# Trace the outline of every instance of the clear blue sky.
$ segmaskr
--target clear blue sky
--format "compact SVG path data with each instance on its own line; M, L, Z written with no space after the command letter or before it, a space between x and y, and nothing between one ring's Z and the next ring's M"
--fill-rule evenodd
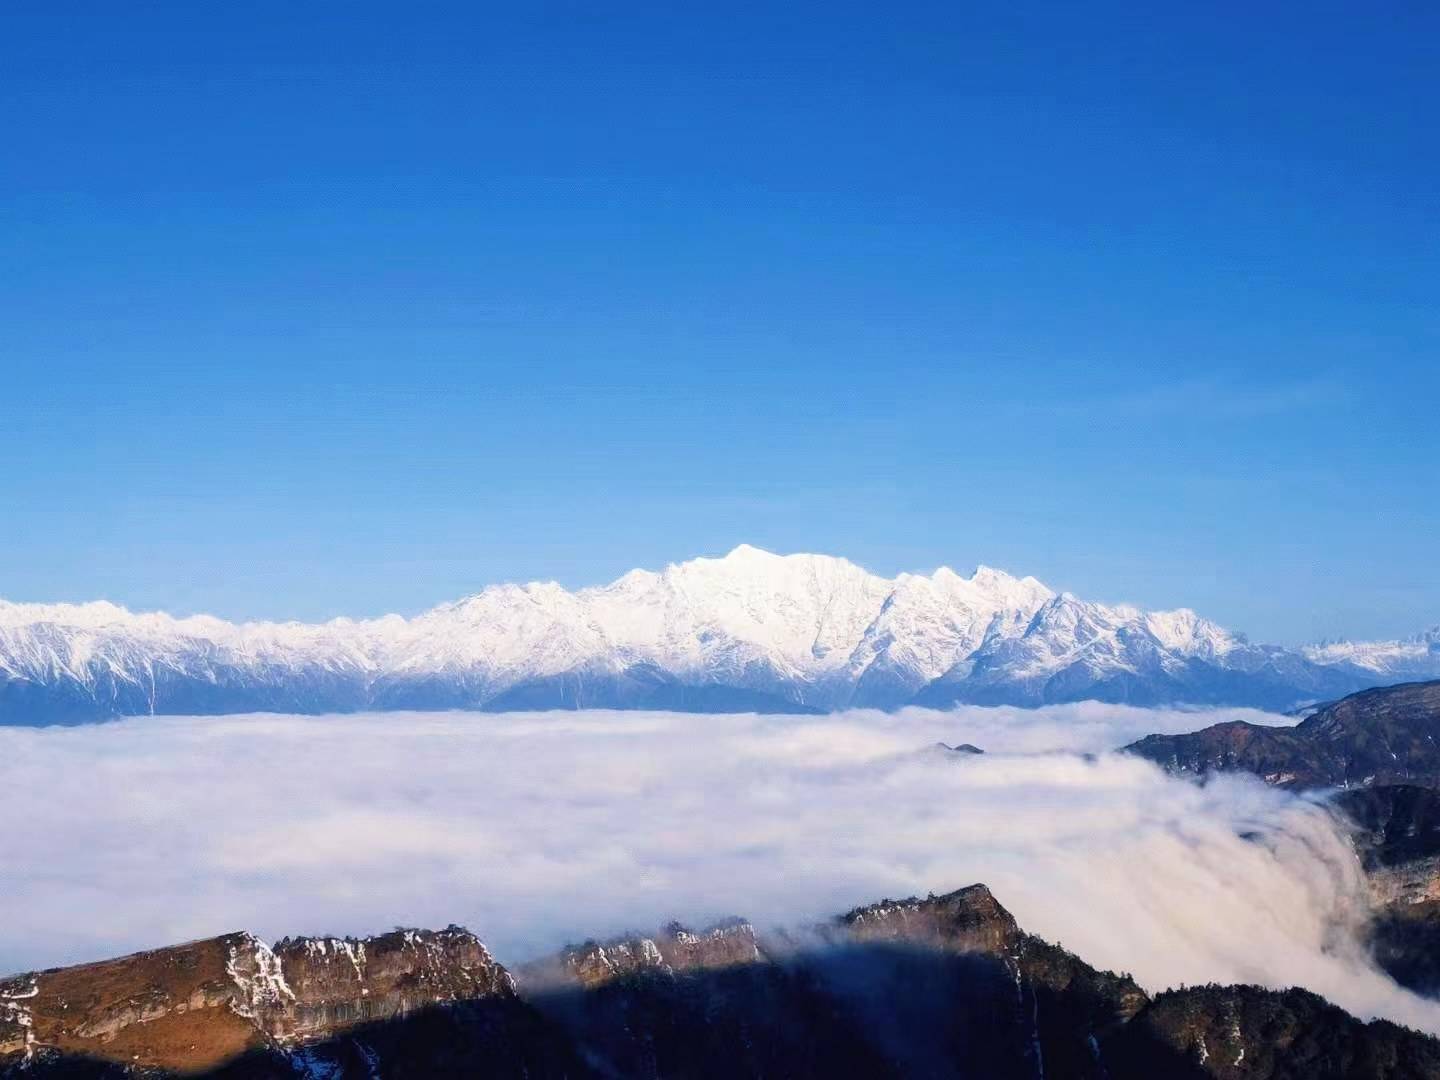
M21 600L94 598L237 617L412 612L496 580L547 577L575 586L743 542L842 553L881 572L989 562L1098 599L1190 606L1265 640L1404 634L1440 621L1440 373L1440 9L1428 4L1195 5L861 4L89 3L18 0L0 13L0 425L0 595Z

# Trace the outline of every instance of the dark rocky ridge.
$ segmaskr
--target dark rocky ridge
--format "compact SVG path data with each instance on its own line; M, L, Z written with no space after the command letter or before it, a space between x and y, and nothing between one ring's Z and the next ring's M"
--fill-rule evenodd
M1025 933L983 885L942 896L888 902L857 909L809 932L763 942L739 919L697 933L673 924L656 935L577 945L513 978L467 930L404 931L369 939L287 939L271 950L248 935L237 934L89 965L16 977L0 983L0 1075L93 1077L188 1074L238 1078L497 1076L501 1077L1064 1077L1121 1080L1157 1077L1440 1078L1440 1041L1384 1023L1363 1023L1307 993L1210 986L1149 997L1127 976L1098 971L1070 953Z
M1348 787L1394 784L1440 787L1440 680L1360 691L1324 707L1291 728L1273 728L1241 722L1223 723L1184 735L1152 735L1124 747L1125 751L1148 759L1173 772L1201 775L1231 771L1250 772L1276 785L1293 788Z
M1333 801L1359 829L1358 848L1367 870L1378 873L1414 864L1420 861L1440 859L1440 789L1399 784L1348 790L1338 793Z
M1440 1041L1383 1021L1362 1024L1315 994L1296 989L1270 993L1251 987L1204 986L1160 994L1105 1047L1112 1077L1141 1076L1179 1080L1206 1077L1260 1077L1291 1080L1319 1078L1428 1077L1440 1070ZM1154 1069L1155 1062L1167 1062L1163 1070Z
M1440 790L1401 785L1341 791L1334 803L1356 826L1355 843L1369 880L1375 914L1371 928L1373 953L1380 965L1403 985L1429 996L1440 996Z
M697 932L673 922L654 936L621 938L605 942L590 941L565 948L559 954L520 969L520 978L527 989L590 988L633 976L704 971L760 962L763 958L753 926L742 919L733 919Z

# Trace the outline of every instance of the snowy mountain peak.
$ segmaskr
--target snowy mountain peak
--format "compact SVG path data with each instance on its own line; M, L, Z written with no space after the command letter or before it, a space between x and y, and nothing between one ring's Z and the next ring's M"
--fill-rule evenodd
M787 577L793 580L800 576L809 575L822 579L842 577L873 576L844 557L810 553L779 554L746 544L740 544L720 558L701 557L667 567L667 572L695 574L714 573L772 580Z
M1300 653L1312 662L1364 673L1378 680L1393 682L1408 678L1423 677L1433 667L1440 668L1440 625L1407 638L1387 641L1356 642L1345 639L1323 641L1303 648Z
M981 564L976 566L968 580L978 587L1000 589L1009 589L1019 584L1021 580L1002 570ZM1023 580L1034 582L1034 578L1028 578Z
M773 561L784 557L764 549L756 547L747 543L740 543L719 560L722 561L746 562L751 561Z
M1125 605L1105 606L984 565L965 577L944 566L931 573L881 577L839 556L777 553L742 544L723 555L628 572L609 584L572 591L552 581L495 585L412 618L336 619L326 623L230 623L214 617L132 612L115 604L0 604L0 723L44 722L140 712L339 711L368 708L536 708L593 705L707 709L891 707L913 701L1030 704L1090 697L1139 702L1230 702L1274 707L1341 694L1375 682L1440 675L1440 632L1396 642L1318 645L1299 652L1255 645L1186 609L1152 612Z
M1163 646L1184 655L1219 655L1244 643L1243 635L1235 634L1200 616L1187 607L1173 610L1152 612L1142 616L1145 626Z

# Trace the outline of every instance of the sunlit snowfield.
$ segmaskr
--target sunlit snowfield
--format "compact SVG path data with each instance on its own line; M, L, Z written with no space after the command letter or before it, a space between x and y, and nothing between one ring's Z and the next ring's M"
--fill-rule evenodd
M290 933L365 933L405 925L467 924L511 963L585 936L742 913L764 927L802 924L882 897L939 892L984 880L1027 928L1104 967L1130 971L1148 988L1208 981L1306 985L1361 1015L1382 1015L1440 1032L1440 1009L1400 990L1366 961L1356 939L1365 887L1338 827L1320 806L1239 777L1202 786L1169 778L1140 760L1102 753L1151 731L1186 731L1226 718L1290 722L1260 713L1144 710L1088 704L1048 708L846 713L822 717L591 712L138 719L84 728L0 729L0 815L9 833L0 894L0 971L66 963L243 928L271 938ZM978 758L934 752L936 741L973 743L989 751Z

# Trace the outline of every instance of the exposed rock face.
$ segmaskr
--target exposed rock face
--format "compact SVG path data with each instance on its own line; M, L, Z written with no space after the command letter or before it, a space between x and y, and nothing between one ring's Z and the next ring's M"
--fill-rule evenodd
M983 885L940 896L879 902L765 946L749 924L735 919L696 933L674 924L655 935L570 947L515 982L470 933L455 927L439 932L403 931L367 939L286 939L272 950L245 933L0 982L0 1075L98 1077L198 1073L237 1080L467 1076L547 1078L654 1077L956 1077L1139 1080L1160 1077L1440 1078L1440 1042L1384 1023L1364 1024L1310 994L1241 987L1197 989L1150 998L1126 976L1096 971L1077 957L1027 934Z
M1334 803L1356 825L1355 844L1366 871L1376 912L1372 929L1372 949L1377 960L1399 983L1426 995L1440 995L1440 790L1403 785L1391 785L1341 792Z
M20 1002L26 1038L23 1059L45 1050L183 1069L201 1067L261 1045L264 1037L250 1016L271 1003L273 956L265 946L248 935L234 934L112 960L23 976L7 984L6 997Z
M1253 987L1208 986L1163 993L1105 1044L1105 1055L1114 1075L1176 1078L1283 1078L1344 1077L1351 1080L1440 1076L1440 1041L1384 1021L1364 1024L1315 995L1302 990L1266 991Z
M999 956L1010 956L1022 934L1012 915L1001 906L986 886L974 885L939 898L888 900L854 910L838 918L836 926L852 942L884 941L927 946L954 952L984 952Z
M194 1071L284 1041L329 1037L361 1023L390 1019L445 1002L514 997L514 982L471 933L452 926L444 931L401 931L370 939L287 939L273 950L250 934L238 933L92 964L25 975L0 985L0 1054L32 1059L39 1051L126 1061L134 1066Z
M281 940L274 949L290 994L272 1010L261 1014L270 1034L283 1038L324 1036L360 1023L389 1019L440 1003L512 996L515 988L513 979L471 932L455 926L439 931L402 930L362 940L343 938L298 938Z
M633 975L689 973L758 962L763 960L752 925L743 920L733 919L698 932L690 930L679 923L672 923L652 937L622 938L603 943L592 941L565 949L557 958L535 965L526 973L531 983L567 983L589 988Z
M1440 680L1361 691L1321 709L1292 728L1270 728L1234 721L1183 735L1153 735L1125 747L1126 751L1149 759L1173 772L1200 774L1244 770L1280 786L1299 788L1401 784L1440 787Z
M1333 802L1357 826L1356 845L1380 903L1416 904L1440 900L1440 790L1407 785L1388 785L1341 792Z
M21 977L0 981L0 1059L19 1057L23 1060L28 1060L32 1053L34 1043L32 999L37 995L36 977L32 976Z

